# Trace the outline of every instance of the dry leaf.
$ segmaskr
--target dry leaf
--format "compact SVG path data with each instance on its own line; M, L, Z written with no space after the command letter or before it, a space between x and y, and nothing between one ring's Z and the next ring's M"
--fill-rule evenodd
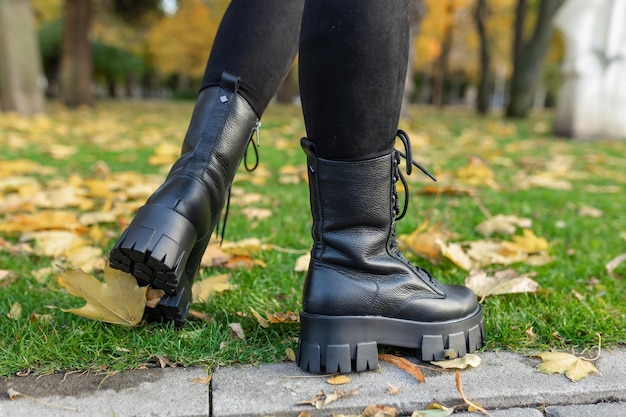
M222 266L231 270L238 269L251 269L255 264L253 258L247 255L234 255Z
M193 318L207 322L212 322L213 320L211 316L209 314L201 312L196 310L190 309L188 313Z
M311 399L296 403L296 405L313 405L316 409L320 409L333 402L346 397L355 395L359 393L361 386L355 389L350 391L344 391L336 390L331 394L327 394L323 391L317 394L313 397Z
M240 323L230 323L229 326L231 333L232 334L238 338L238 339L245 340L245 335L242 327Z
M396 395L401 393L402 391L402 389L393 385L393 384L388 383L386 393L390 395Z
M333 385L341 385L346 384L351 382L351 378L346 375L338 375L340 376L333 377L326 380L327 383Z
M159 303L162 298L165 294L164 290L152 288L148 288L146 292L146 307L155 308Z
M135 279L132 275L114 269L105 264L104 273L104 283L80 270L63 271L56 276L57 282L71 294L82 298L87 302L83 307L75 309L64 309L64 311L79 315L90 319L129 326L135 326L141 321L146 304L146 293L147 287L139 287Z
M11 307L11 308L8 314L7 312L7 317L10 319L15 320L19 320L21 316L22 312L22 307L20 303L19 302L15 302Z
M485 271L472 271L465 281L465 286L471 289L479 297L483 298L489 296L516 293L520 293L535 292L539 286L537 282L528 277L528 274L519 275L512 269L505 270L496 272L493 277L489 277Z
M475 230L485 236L490 236L495 233L508 234L513 234L519 228L530 228L532 225L532 220L528 218L521 218L516 216L499 214L484 221L477 226L476 226Z
M201 266L208 267L217 267L222 266L233 256L229 254L222 251L217 244L210 244L205 251L201 260Z
M269 328L269 322L264 318L252 307L250 307L250 310L253 315L259 324L262 328Z
M305 254L300 256L296 261L294 269L295 272L307 272L309 267L310 261L311 256L309 252Z
M412 413L410 417L447 417L454 413L454 407L446 407L436 403L433 403L428 406L426 410L417 410Z
M402 235L398 238L404 250L405 248L419 256L424 257L433 262L437 262L441 256L441 249L437 242L439 240L444 241L453 236L453 234L436 225L429 226L428 222L424 222L414 231L409 235Z
M195 282L192 287L193 301L195 303L204 303L214 294L220 293L231 289L234 287L228 281L230 278L230 274L221 274L211 277Z
M549 374L556 373L564 373L571 381L576 382L594 373L599 373L598 369L588 360L565 352L543 352L536 355L542 359L542 363L538 364L538 371Z
M529 229L523 229L523 236L512 236L513 242L502 242L504 247L512 252L535 253L549 250L549 245L546 239L538 237Z
M272 217L273 213L270 209L262 208L250 207L246 207L241 210L242 214L249 220L264 220Z
M461 379L461 374L459 370L456 370L455 378L457 391L458 391L460 395L463 400L468 406L473 408L475 411L479 411L488 416L491 416L489 412L483 408L476 404L466 398L462 388Z
M448 360L438 361L431 361L431 363L442 368L447 369L465 369L469 366L474 368L479 366L481 363L481 359L478 355L469 353L462 357Z
M378 359L382 361L387 362L409 373L422 383L426 383L425 378L422 372L418 366L403 358L394 355L388 354L379 354Z
M584 205L580 207L578 212L579 216L584 217L598 218L602 217L604 213L601 210L591 206L589 206Z
M209 384L211 382L212 376L211 374L207 374L207 376L203 378L196 377L194 378L188 378L189 382L195 383L199 383L205 385Z
M270 313L266 311L266 316L268 321L273 324L282 323L299 323L300 317L298 313L293 312L289 311L281 313L281 312Z
M362 413L362 417L397 417L398 413L396 408L390 406L374 404L371 404L366 407Z
M473 266L473 262L471 258L467 255L463 249L460 244L454 243L447 244L441 240L437 240L436 243L440 247L442 255L451 260L455 264L459 267L465 270L470 270Z
M474 156L469 156L469 164L456 170L455 175L458 180L465 184L472 185L485 185L495 190L499 190L500 186L495 182L495 174L484 161L479 158Z
M285 351L286 356L287 356L290 361L295 362L296 360L296 355L293 349L291 348L286 348Z
M622 277L616 274L614 274L614 270L618 268L626 259L626 253L625 253L616 257L606 264L606 269L609 275L614 278L622 278Z

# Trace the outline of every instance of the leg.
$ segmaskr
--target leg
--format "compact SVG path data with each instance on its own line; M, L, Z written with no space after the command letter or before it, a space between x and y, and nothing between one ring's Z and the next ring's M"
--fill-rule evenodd
M172 168L165 181L138 211L134 219L110 252L109 262L112 267L133 274L140 285L147 285L163 290L165 294L156 308L146 308L146 317L151 321L173 321L177 327L183 325L191 298L191 286L199 268L199 264L222 210L228 190L253 132L258 128L258 120L289 70L296 52L302 6L301 1L263 0L233 0L220 26L207 67L202 89L198 97L182 147L182 155Z
M311 260L304 287L298 357L298 364L303 370L332 373L377 369L377 343L418 349L421 360L443 359L448 353L461 356L482 346L483 313L473 293L467 287L440 284L428 272L409 263L398 250L394 223L405 214L400 208L395 182L403 177L399 164L401 154L393 148L396 135L404 141L407 158L407 174L411 172L412 163L408 136L397 130L408 51L408 1L389 0L327 1L306 1L301 34L300 61L301 94L308 138L301 141L307 157L313 223Z

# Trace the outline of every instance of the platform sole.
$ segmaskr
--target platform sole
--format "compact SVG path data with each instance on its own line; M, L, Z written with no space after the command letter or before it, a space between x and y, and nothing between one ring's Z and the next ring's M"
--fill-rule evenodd
M461 357L482 347L484 334L484 319L480 305L473 314L457 320L442 322L421 322L377 316L332 316L311 314L304 312L300 313L301 327L297 359L298 366L306 371L316 373L359 372L378 369L378 345L384 345L416 349L419 357L422 361L441 360L451 356Z
M185 267L188 259L197 241L196 229L191 222L175 211L163 206L147 205L140 208L132 221L110 253L109 262L112 268L132 274L140 286L148 285L154 288L163 290L166 294L156 308L146 308L145 315L148 321L165 322L173 322L178 326L182 326L188 311L191 298L191 283L186 276Z

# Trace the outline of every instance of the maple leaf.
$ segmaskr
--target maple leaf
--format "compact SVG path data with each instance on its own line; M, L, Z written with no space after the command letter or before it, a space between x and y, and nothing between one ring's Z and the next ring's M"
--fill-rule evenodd
M111 268L105 263L103 282L79 269L64 271L56 275L57 283L71 294L84 299L87 303L79 308L62 310L90 319L128 326L135 326L141 321L146 304L146 291L148 287L139 287L135 279L132 275Z
M598 369L587 359L564 352L543 352L536 355L542 359L542 363L537 366L539 371L547 374L560 373L565 374L571 381L576 382L590 375L590 374L599 373Z

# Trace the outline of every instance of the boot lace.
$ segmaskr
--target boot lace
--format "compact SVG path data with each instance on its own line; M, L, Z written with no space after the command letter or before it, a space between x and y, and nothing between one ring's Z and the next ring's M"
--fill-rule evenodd
M258 149L260 146L260 136L259 131L261 124L258 120L254 128L245 149L243 159L243 165L247 172L252 172L259 166L259 153ZM226 228L230 205L232 184L232 182L228 188L226 205L224 211L221 229L219 220L216 227L216 232L220 237L220 247L223 242L225 236ZM251 145L255 156L255 162L251 167L248 163L248 151ZM256 143L254 141L256 135Z
M409 137L407 133L402 130L398 130L396 137L400 139L404 146L405 153L398 150L394 150L392 181L393 179L392 194L392 214L390 246L397 256L412 267L419 276L428 280L432 283L436 282L432 276L425 270L416 267L404 257L398 248L398 244L396 228L396 222L402 219L407 213L409 201L409 191L408 184L400 167L401 158L406 159L406 174L411 176L413 165L434 181L437 179L432 175L421 165L412 159L412 151ZM397 181L401 181L405 192L405 196L402 209L400 209L399 196L396 186Z

